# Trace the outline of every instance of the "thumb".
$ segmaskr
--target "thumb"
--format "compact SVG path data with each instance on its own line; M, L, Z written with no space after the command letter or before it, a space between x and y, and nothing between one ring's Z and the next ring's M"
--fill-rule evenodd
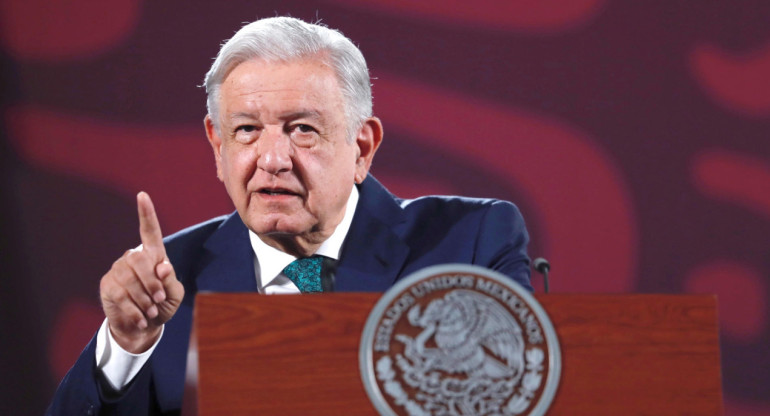
M156 266L156 272L163 286L163 292L162 299L155 299L158 304L160 314L164 322L172 316L176 311L184 297L185 292L183 284L177 278L172 265L167 259Z

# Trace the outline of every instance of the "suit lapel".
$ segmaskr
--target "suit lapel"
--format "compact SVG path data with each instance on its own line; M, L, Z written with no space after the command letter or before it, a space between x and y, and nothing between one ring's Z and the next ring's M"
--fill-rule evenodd
M337 266L336 281L336 291L372 291L379 292L387 290L399 276L410 250L402 238L403 222L403 211L395 197L391 194L375 179L370 174L359 188L360 199Z
M254 257L248 235L248 231L237 213L232 213L209 238L203 246L206 250L200 271L196 280L198 291L234 292L257 291L257 286L254 268Z

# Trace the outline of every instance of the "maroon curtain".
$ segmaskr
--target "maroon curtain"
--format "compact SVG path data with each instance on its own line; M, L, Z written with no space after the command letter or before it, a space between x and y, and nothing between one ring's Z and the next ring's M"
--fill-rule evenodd
M103 319L98 302L98 281L115 258L138 243L134 196L139 189L151 193L166 234L233 209L217 177L204 133L205 93L199 86L219 44L246 21L280 14L321 21L341 30L361 46L374 78L375 113L384 121L386 136L372 172L397 195L445 193L510 199L521 207L532 235L531 254L552 261L552 292L716 293L719 297L726 412L734 416L769 414L770 272L770 3L765 0L715 1L472 1L338 0L316 1L192 1L0 0L2 210L0 214L2 368L0 414L40 414L60 379Z

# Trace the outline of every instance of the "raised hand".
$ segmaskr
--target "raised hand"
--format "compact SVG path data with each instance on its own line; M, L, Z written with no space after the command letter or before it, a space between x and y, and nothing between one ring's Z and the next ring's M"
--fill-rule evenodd
M111 334L121 347L129 352L138 353L146 351L159 337L161 326L171 318L178 308L184 295L183 285L177 280L174 270L166 254L159 223L151 199L147 193L141 191L137 196L137 204L140 227L141 247L129 250L113 264L111 268L102 278L100 284L100 295L103 309L108 320Z

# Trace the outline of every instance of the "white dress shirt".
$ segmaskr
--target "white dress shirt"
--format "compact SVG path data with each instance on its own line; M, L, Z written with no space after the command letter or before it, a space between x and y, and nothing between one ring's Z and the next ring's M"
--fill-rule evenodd
M109 330L107 319L105 319L97 334L96 345L96 363L113 389L119 391L129 384L149 358L162 337L164 328L162 327L160 337L147 351L139 354L133 354L122 349L112 336ZM255 273L259 292L265 294L295 294L300 293L298 288L281 271L297 258L265 244L254 232L249 230L250 243L255 254L254 261ZM351 225L359 197L357 189L354 185L348 200L343 219L329 238L322 243L318 250L314 253L338 260L346 236Z

